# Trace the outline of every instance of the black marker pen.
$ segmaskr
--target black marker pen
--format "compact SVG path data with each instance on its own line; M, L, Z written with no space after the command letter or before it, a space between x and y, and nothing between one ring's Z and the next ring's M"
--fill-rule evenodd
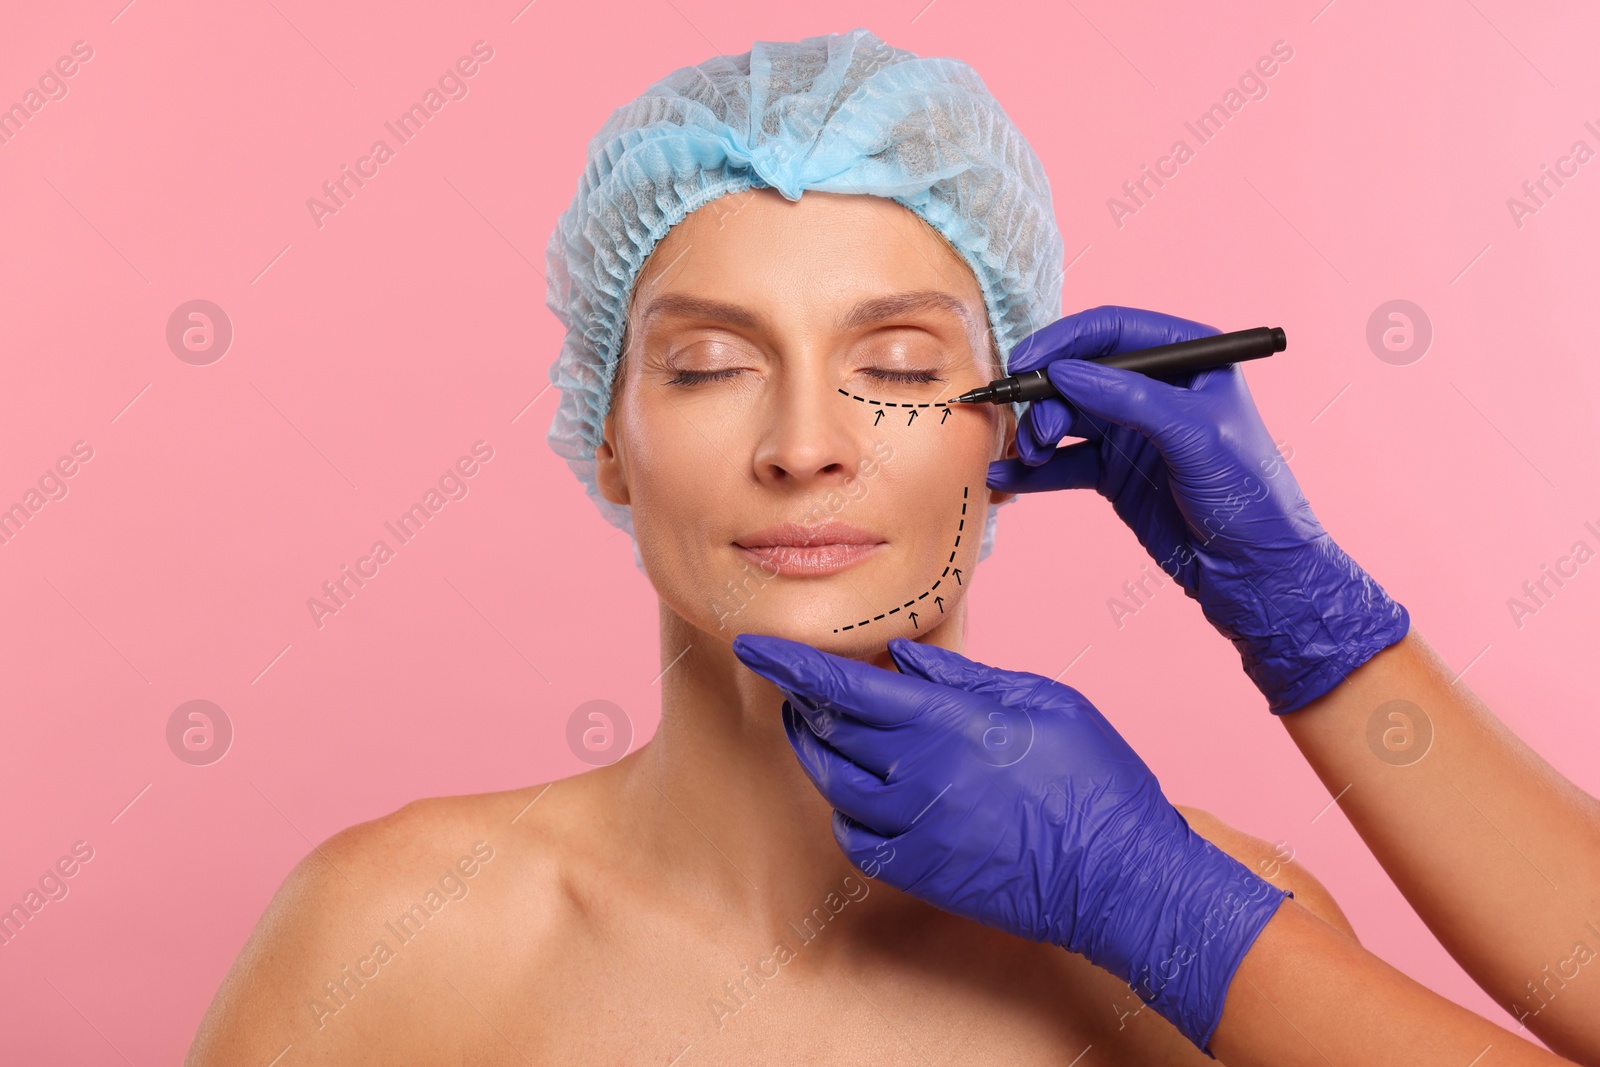
M1088 362L1140 372L1151 377L1160 377L1208 369L1246 360L1262 358L1286 349L1286 335L1281 327L1259 327L1106 356L1087 358ZM1001 378L953 399L952 403L1014 403L1061 396L1042 368L1013 376Z

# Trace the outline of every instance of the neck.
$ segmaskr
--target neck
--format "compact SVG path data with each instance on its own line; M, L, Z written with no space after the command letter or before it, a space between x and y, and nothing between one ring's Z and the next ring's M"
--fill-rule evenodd
M781 716L783 692L740 662L730 646L737 629L718 636L696 629L663 603L660 610L662 714L656 734L638 755L630 784L644 822L642 837L660 844L660 854L693 868L702 886L721 897L731 911L771 922L810 911L825 895L866 884L836 844L831 827L832 807L807 777L787 739ZM958 651L965 618L961 601L939 626L927 630L917 639ZM860 659L883 669L895 669L885 647Z

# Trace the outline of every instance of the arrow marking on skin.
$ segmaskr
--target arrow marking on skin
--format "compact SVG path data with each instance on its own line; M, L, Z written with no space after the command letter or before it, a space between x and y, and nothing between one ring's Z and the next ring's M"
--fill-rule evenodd
M927 591L897 607L893 608L886 612L839 628L835 628L833 632L837 633L859 628L911 607L918 601L927 598L938 588L945 578L954 573L957 583L961 585L960 570L953 566L964 528L969 488L963 485L962 493L961 516L959 520L955 541L943 572ZM942 598L936 598L942 614L943 610ZM920 629L914 621L914 628Z
M925 599L934 592L945 579L953 574L958 585L962 584L960 569L953 567L956 550L959 546L964 526L967 507L968 489L963 486L961 515L954 544L943 572L928 590L899 606L867 619L834 629L835 633L859 628L911 607L919 600ZM913 423L920 412L915 409L932 408L945 408L939 424L943 425L949 414L954 402L891 402L875 400L854 394L840 387L839 394L878 408L873 423L875 427L883 416L885 408L912 409L907 424ZM909 613L914 629L920 629L915 610ZM944 614L943 597L935 597L940 613Z

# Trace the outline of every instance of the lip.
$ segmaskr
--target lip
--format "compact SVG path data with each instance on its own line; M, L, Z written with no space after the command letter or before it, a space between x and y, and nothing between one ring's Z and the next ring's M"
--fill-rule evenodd
M734 542L736 548L768 573L789 576L824 576L845 570L876 554L887 543L881 536L844 523L830 521L811 525L783 523L743 536Z
M884 537L845 523L830 521L813 524L781 523L736 539L735 544L745 548L776 547L814 547L830 545L872 545L884 543Z

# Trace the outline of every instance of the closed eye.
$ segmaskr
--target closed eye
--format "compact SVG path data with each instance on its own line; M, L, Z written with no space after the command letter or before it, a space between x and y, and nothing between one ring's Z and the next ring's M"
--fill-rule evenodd
M880 381L902 384L926 384L943 381L931 371L896 371L870 368L863 372ZM728 368L715 371L698 371L680 370L666 382L670 385L689 386L727 379L741 372L742 368Z
M891 371L874 368L868 368L865 373L881 381L892 382L902 384L925 384L944 380L935 375L931 370L917 371Z
M740 372L743 368L728 368L716 371L696 371L680 370L671 378L666 381L668 385L691 386L707 382L722 380Z

